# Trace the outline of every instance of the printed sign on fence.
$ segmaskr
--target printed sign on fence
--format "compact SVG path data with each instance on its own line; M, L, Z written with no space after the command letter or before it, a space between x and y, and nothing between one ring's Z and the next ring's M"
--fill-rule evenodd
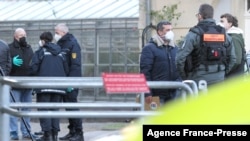
M149 88L146 82L146 80L144 74L140 74L124 73L103 73L102 76L105 89L107 94L118 93L129 93L133 94L140 93L147 93L149 92Z

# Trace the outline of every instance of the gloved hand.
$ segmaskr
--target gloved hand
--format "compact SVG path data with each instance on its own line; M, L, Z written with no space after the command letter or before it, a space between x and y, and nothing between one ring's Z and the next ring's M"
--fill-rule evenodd
M18 58L19 56L20 55L16 55L13 59L13 64L19 67L23 64L23 59Z
M71 87L70 87L68 88L67 89L68 94L69 93L73 91L75 89Z

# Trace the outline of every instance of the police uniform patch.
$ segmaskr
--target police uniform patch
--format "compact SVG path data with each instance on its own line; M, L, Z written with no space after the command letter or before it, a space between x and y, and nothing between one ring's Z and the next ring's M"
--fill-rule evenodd
M73 59L76 59L77 55L76 53L72 53L71 55Z

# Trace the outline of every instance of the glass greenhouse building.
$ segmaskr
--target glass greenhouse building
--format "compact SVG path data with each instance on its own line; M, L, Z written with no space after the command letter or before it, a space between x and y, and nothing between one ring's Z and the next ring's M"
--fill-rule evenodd
M139 62L140 46L139 48L140 37L138 28L139 10L139 0L53 0L49 1L27 0L20 0L4 1L0 1L0 30L1 34L0 38L4 40L8 43L12 42L14 30L19 27L26 29L28 41L31 45L35 52L38 47L39 35L44 31L50 31L54 34L54 26L59 23L66 23L69 27L70 31L77 39L82 49L82 66L83 70L82 75L85 77L100 77L103 72L139 72ZM105 100L128 100L135 96L127 94L107 96L103 89L82 89L81 92L80 100L88 100L92 101Z

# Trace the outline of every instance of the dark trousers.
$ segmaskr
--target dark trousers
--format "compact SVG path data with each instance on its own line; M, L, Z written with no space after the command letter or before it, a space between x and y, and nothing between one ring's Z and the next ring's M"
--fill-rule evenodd
M59 118L40 118L40 125L42 129L42 131L49 131L56 132L60 131ZM53 103L57 102L61 102L62 96L62 94L50 93L38 93L37 96L37 102L53 102ZM60 109L50 108L52 109L46 108L40 108L37 110L42 111L57 111Z
M71 132L80 131L82 131L83 127L82 126L82 119L78 118L70 118L68 119L69 123L68 127ZM74 90L66 95L63 96L63 102L74 103L78 102L77 101L78 91L78 89L76 89ZM66 111L81 111L78 109L66 109Z

